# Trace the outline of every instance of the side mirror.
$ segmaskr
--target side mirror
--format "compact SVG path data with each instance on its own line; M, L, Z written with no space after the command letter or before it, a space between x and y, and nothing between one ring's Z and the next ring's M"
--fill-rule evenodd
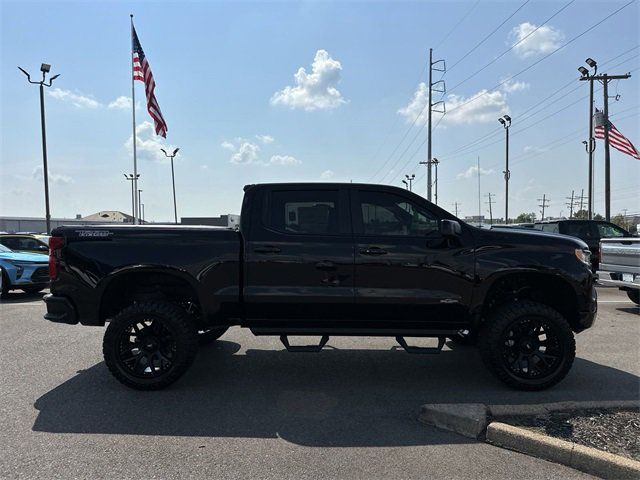
M459 222L452 220L444 219L440 221L440 233L445 237L452 237L457 236L461 234L461 227Z

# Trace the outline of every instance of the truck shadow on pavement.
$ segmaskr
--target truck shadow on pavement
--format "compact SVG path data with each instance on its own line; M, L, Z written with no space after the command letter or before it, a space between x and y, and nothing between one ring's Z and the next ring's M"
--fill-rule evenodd
M201 349L194 365L181 380L168 389L155 392L141 392L128 389L114 380L102 362L84 370L38 399L35 404L38 414L32 430L42 432L219 437L279 438L304 446L396 446L470 442L465 438L421 426L416 419L420 405L426 403L529 404L562 401L637 400L639 376L578 358L568 377L554 388L541 392L519 392L504 387L485 370L475 349L461 346L434 356L408 354L398 350L341 350L329 348L318 354L292 353L276 350L250 350L238 354L240 346L234 342L220 341Z

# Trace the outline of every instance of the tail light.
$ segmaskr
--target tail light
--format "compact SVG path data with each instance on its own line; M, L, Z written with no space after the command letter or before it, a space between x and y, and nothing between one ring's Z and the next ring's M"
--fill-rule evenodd
M64 237L53 236L49 238L49 274L50 280L55 280L58 275L58 256L61 249L64 245L65 241Z

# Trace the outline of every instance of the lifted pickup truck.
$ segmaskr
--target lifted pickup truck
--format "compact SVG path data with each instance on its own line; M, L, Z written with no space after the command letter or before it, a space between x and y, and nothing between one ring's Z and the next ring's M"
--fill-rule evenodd
M587 245L579 239L533 231L483 230L474 228L416 194L395 187L360 184L264 184L246 186L239 231L210 227L148 226L58 227L50 240L51 294L45 296L48 320L60 323L107 326L103 344L104 361L114 377L129 387L148 390L164 388L182 376L194 360L199 342L214 341L233 325L247 327L256 335L278 335L288 351L320 351L331 336L391 336L410 353L439 353L447 338L459 343L477 343L486 366L509 387L537 391L555 385L570 371L575 355L574 334L592 326L598 309ZM437 347L410 346L406 337L436 337ZM289 336L320 336L317 345L291 345Z

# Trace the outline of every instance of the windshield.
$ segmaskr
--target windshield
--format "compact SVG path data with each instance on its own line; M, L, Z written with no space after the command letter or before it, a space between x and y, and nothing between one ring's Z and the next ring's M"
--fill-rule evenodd
M9 253L13 251L9 248L1 244L0 245L0 252L3 253Z

